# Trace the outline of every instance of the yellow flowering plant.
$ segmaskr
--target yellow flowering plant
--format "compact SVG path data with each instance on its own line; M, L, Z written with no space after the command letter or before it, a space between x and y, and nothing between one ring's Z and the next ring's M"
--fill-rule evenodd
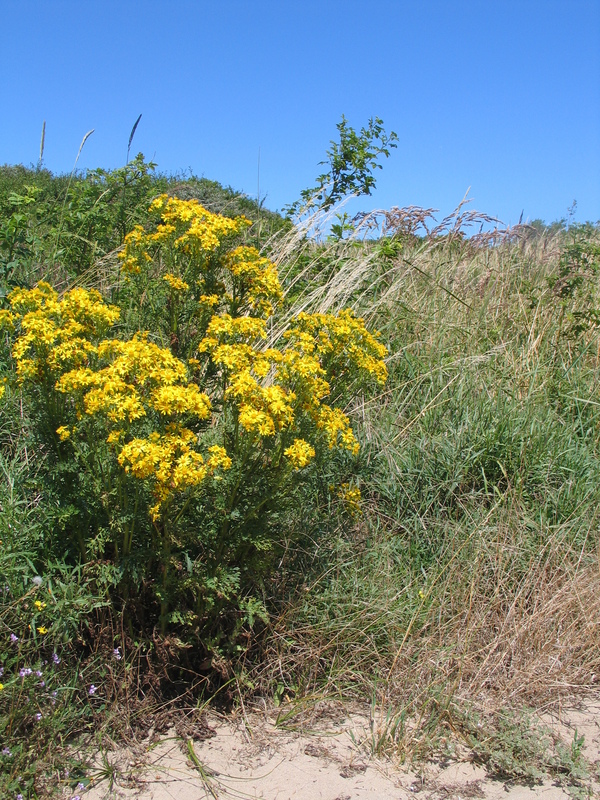
M14 386L46 408L46 429L51 424L56 457L70 475L69 504L77 510L66 536L83 558L109 560L115 565L121 599L131 605L143 595L159 600L162 631L172 622L199 631L232 607L254 615L260 606L249 604L248 593L268 572L281 535L282 513L295 485L333 450L356 455L359 446L346 413L339 405L349 386L383 385L387 377L384 346L349 309L333 314L298 314L276 338L273 333L283 295L275 265L241 239L249 223L243 216L232 219L211 213L196 202L161 196L151 204L147 226L137 225L126 237L120 257L121 283L109 304L96 291L74 288L60 296L47 284L11 292L0 322L13 338Z

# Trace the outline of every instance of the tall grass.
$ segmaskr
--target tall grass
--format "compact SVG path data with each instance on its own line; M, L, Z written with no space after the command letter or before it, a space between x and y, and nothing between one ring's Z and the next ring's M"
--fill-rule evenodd
M359 401L353 411L364 449L355 473L363 486L363 516L350 526L329 524L329 539L307 530L306 551L294 555L292 568L304 576L299 589L287 593L255 676L266 687L284 684L286 693L331 695L347 698L375 697L386 719L412 719L411 725L394 725L395 748L414 753L436 732L470 730L465 721L473 709L497 710L509 704L552 705L566 694L593 689L600 675L600 583L598 569L600 382L600 343L594 326L577 336L567 335L561 320L577 311L580 295L562 301L553 287L561 254L571 241L565 232L537 233L526 226L469 240L457 234L456 217L431 235L404 234L381 240L320 245L289 237L271 246L288 268L289 317L301 310L326 310L349 304L381 332L390 352L388 387L377 397Z

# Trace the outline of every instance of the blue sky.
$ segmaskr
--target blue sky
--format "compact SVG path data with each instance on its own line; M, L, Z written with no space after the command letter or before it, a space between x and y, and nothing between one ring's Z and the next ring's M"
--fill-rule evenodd
M472 207L514 224L523 210L524 218L559 219L576 199L576 220L600 220L600 0L341 0L184 2L180 1L2 0L0 163L36 163L43 119L47 120L44 165L56 172L70 172L84 133L95 128L82 153L78 167L119 167L125 162L128 135L138 114L143 114L132 146L167 172L191 171L256 196L260 149L260 191L268 208L279 209L297 198L301 189L312 186L342 113L358 129L375 115L399 135L398 147L378 172L375 193L358 204L365 209L416 204L450 212L471 186Z

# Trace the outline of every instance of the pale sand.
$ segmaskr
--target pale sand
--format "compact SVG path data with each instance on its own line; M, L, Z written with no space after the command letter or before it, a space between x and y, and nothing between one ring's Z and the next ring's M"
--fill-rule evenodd
M370 736L368 716L358 713L342 719L326 714L313 724L316 730L289 731L274 725L272 716L255 713L230 718L211 716L205 718L215 733L209 739L184 739L173 731L152 744L148 741L134 749L110 752L107 759L115 766L116 782L111 790L105 780L81 795L81 800L134 800L225 800L255 798L270 800L389 800L412 798L423 800L465 800L472 797L490 800L557 800L570 797L566 789L548 782L532 787L508 784L488 778L484 769L464 760L443 767L433 763L424 765L419 775L386 759L369 757L365 745ZM544 717L544 724L561 734L566 742L573 740L574 729L585 736L584 753L596 776L591 786L592 796L600 798L600 704L599 698L587 702L582 710L563 709L558 716Z

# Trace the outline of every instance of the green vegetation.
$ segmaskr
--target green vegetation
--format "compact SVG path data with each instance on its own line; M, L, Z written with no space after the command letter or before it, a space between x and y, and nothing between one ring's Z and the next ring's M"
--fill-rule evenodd
M371 750L410 759L448 752L459 737L493 773L531 781L548 772L576 785L586 780L581 736L567 746L536 730L527 714L507 716L507 708L534 709L591 686L600 669L598 562L600 406L600 239L597 225L525 226L468 237L468 226L487 220L463 209L429 231L430 210L407 209L342 221L328 241L308 237L345 193L361 187L392 140L377 121L362 133L364 163L342 149L353 129L340 128L341 143L328 154L346 178L317 204L316 216L296 226L211 181L160 176L140 155L122 169L62 177L14 166L0 169L0 541L0 789L5 796L41 797L60 781L86 787L92 775L69 754L73 736L109 731L115 736L142 725L153 708L199 707L215 694L231 703L258 694L279 705L286 724L309 713L313 698L372 701Z

